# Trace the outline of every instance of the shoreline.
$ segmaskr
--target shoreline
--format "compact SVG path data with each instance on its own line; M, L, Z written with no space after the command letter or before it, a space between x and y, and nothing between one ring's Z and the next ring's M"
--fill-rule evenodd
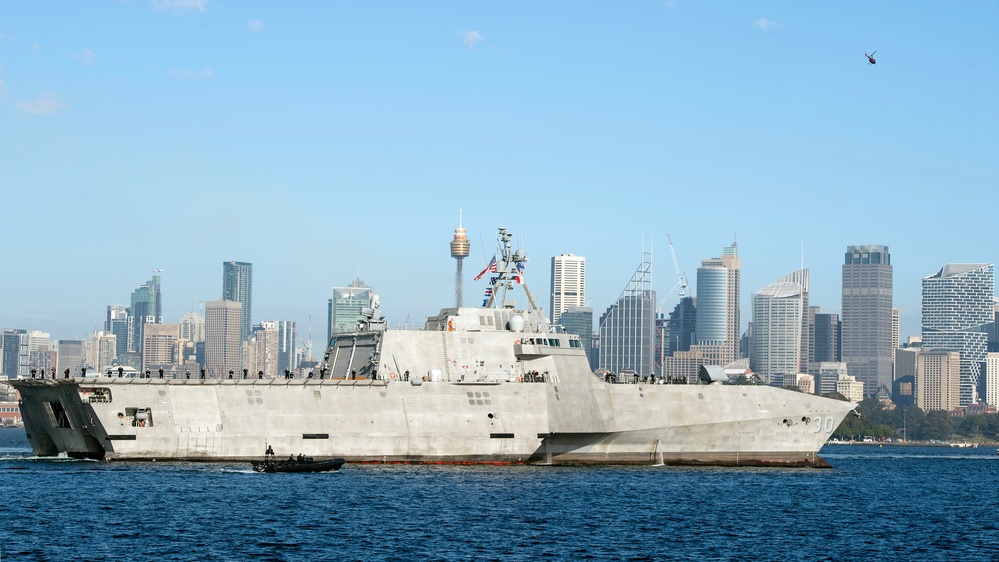
M867 446L903 446L935 447L961 449L972 448L999 448L999 442L971 442L961 441L945 442L923 441L887 441L883 442L877 441L872 442L854 441L831 441L826 441L826 445Z

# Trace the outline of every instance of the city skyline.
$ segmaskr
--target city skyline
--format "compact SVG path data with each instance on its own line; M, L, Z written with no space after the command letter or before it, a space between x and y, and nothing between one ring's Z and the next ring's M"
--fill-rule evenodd
M840 313L840 261L846 245L890 245L902 336L920 334L921 278L947 263L996 263L989 218L968 213L994 206L999 175L999 118L993 98L999 87L999 57L990 39L999 34L999 5L978 2L943 12L930 4L812 5L780 1L763 6L649 1L623 5L588 5L544 4L390 6L333 2L299 7L197 0L188 2L69 4L54 19L39 5L14 1L0 5L0 150L0 183L6 187L0 222L21 241L0 282L0 328L49 331L55 339L83 339L102 326L107 305L127 305L128 294L161 268L164 320L170 322L218 297L218 262L237 257L255 265L253 320L288 319L320 341L330 289L360 277L377 290L392 325L415 324L454 302L454 262L443 245L461 208L470 246L465 269L478 271L489 259L495 227L509 227L528 252L526 279L537 292L549 283L548 258L567 252L587 257L587 295L595 312L611 305L648 246L655 250L653 288L663 297L676 278L666 244L670 234L681 266L691 280L698 263L737 236L742 279L742 328L747 324L751 289L764 286L784 271L811 270L810 301L829 313ZM344 212L347 197L364 200L365 212ZM465 277L465 295L479 297L484 287ZM878 65L867 64L865 52L878 51ZM662 303L666 313L677 304L675 293ZM527 214L552 209L543 221ZM100 239L100 251L80 251Z

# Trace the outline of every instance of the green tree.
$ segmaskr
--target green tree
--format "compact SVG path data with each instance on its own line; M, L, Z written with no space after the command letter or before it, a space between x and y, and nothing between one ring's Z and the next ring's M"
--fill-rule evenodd
M943 441L950 440L954 435L954 425L951 416L948 412L941 410L933 410L925 414L925 419L917 426L913 436L920 440L938 440Z

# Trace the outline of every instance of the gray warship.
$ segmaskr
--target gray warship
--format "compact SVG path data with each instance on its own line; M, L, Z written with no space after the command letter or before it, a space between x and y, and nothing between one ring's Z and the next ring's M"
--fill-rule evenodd
M356 331L333 335L314 378L207 379L87 378L15 380L25 429L35 455L121 460L251 461L269 446L317 457L337 456L349 462L463 464L634 464L828 467L817 453L856 404L768 386L731 385L704 369L701 384L666 384L630 379L624 383L594 374L578 337L550 324L533 300L517 265L527 260L520 248L513 251L507 231L500 228L490 296L482 307L448 307L428 319L422 329L389 329L377 307L366 309ZM507 296L519 286L527 294L528 306L519 309Z

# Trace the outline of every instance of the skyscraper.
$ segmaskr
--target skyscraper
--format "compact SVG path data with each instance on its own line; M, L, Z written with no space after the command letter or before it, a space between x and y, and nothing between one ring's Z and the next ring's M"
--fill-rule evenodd
M252 293L252 263L228 261L223 263L223 283L222 300L233 301L241 303L240 334L240 340L245 341L251 329Z
M334 287L332 290L333 298L328 301L328 331L327 342L331 339L334 334L341 332L352 332L358 330L358 323L361 319L361 309L372 307L379 297L365 284L359 279L355 279L349 287Z
M128 352L129 348L129 315L128 308L124 306L113 306L109 305L107 308L107 316L104 331L115 335L116 341L115 358Z
M683 297L665 321L662 331L663 356L672 356L675 352L684 351L689 351L695 341L696 327L696 300L692 297Z
M768 383L781 381L778 375L801 373L803 368L803 341L802 332L805 327L804 317L807 306L808 282L808 270L802 270L788 275L763 288L752 296L753 317L752 350L750 356L752 370Z
M960 352L937 350L935 351L923 351L918 354L915 381L915 405L924 410L954 410L959 405L961 370L961 363Z
M190 312L181 317L179 324L179 338L186 341L196 343L203 342L205 325L204 318L199 314L195 312Z
M655 301L655 293L651 288L652 281L651 256L644 252L642 263L637 270L615 304L611 305L601 317L599 323L599 367L615 373L630 370L641 376L653 374L654 363Z
M593 315L592 308L588 307L574 306L569 306L559 317L559 324L564 327L567 333L574 334L579 336L580 342L586 352L591 367L594 362L592 361L593 353L592 349L593 329Z
M111 366L116 355L116 342L117 336L112 333L101 331L94 331L86 347L86 361L87 365L93 368L95 373L99 375L106 372Z
M71 373L79 373L81 368L86 364L86 341L82 340L59 340L57 346L57 370L61 375L65 369L70 369Z
M0 331L0 373L9 378L25 377L30 374L29 351L29 339L27 330L17 329Z
M179 324L160 324L146 327L144 337L142 354L143 358L142 370L163 368L171 372L180 361L180 350L178 346L179 336Z
M205 367L210 377L217 378L227 378L229 371L237 372L241 370L242 354L242 342L240 338L241 318L241 303L234 301L218 300L205 303Z
M261 371L267 377L277 377L279 372L279 352L277 323L272 321L265 321L254 326L250 336L247 341L246 366L252 376L257 377Z
M141 353L143 343L144 329L145 324L155 324L162 323L162 309L160 275L154 275L151 280L135 289L131 296L131 305L130 309L132 318L131 337L130 336L131 347L127 351Z
M286 369L294 371L297 367L296 361L297 347L297 340L296 323L293 321L277 321L278 350L278 357L277 372L282 375Z
M814 353L812 361L815 363L828 362L841 362L840 343L840 323L838 314L831 314L819 313L814 315Z
M585 257L574 255L570 253L564 253L552 258L551 295L551 319L553 324L559 322L560 315L571 306L582 307L586 305L585 296Z
M697 271L696 334L694 344L712 358L712 362L724 365L733 361L739 356L741 323L740 305L741 293L741 266L738 254L737 244L734 240L732 245L724 248L721 257L703 260Z
M842 271L842 360L847 363L849 372L865 385L865 395L871 396L884 387L890 394L892 386L893 273L888 246L879 245L848 246Z
M936 274L922 279L922 349L927 350L944 350L960 352L960 406L974 403L981 373L980 364L986 361L988 324L993 321L994 264L947 264Z

